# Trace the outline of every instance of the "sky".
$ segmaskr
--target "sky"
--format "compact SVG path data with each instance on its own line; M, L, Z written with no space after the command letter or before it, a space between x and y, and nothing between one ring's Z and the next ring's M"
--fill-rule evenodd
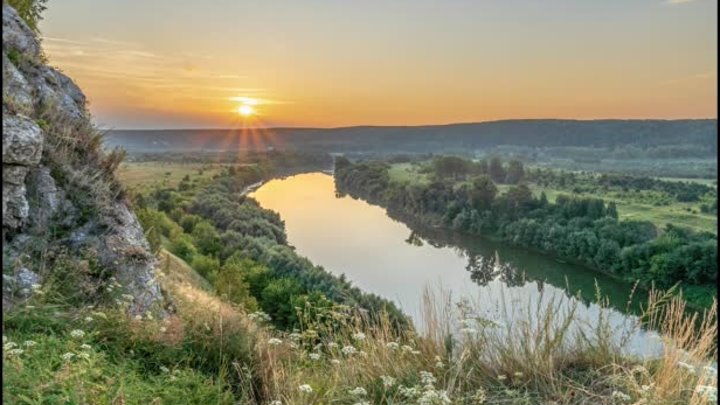
M90 109L100 126L118 129L165 128L226 128L240 125L326 127L361 125L419 125L521 118L662 118L717 118L717 0L397 0L393 1L357 0L50 0L40 28L48 61L75 80L88 96ZM238 115L238 108L249 100L253 104L251 117Z

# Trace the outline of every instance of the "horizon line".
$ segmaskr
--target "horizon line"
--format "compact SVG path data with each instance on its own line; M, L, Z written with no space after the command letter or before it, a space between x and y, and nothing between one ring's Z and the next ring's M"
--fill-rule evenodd
M413 128L454 126L484 124L503 122L520 121L574 121L583 122L606 121L704 121L713 120L717 121L718 117L708 117L706 118L598 118L588 119L566 118L514 118L480 121L455 122L440 124L388 125L364 124L341 126L322 127L300 126L277 126L232 128L228 127L186 127L164 128L121 128L99 127L104 131L169 131L192 130L227 130L250 129L266 129L277 130L281 129L312 130L332 130L362 128Z

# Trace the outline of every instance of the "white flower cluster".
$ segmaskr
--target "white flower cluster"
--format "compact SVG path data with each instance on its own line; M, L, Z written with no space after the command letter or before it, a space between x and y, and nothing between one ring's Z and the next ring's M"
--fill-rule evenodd
M314 361L316 361L320 360L321 356L321 354L319 353L310 353L309 356L310 359Z
M70 332L70 336L73 338L77 339L81 339L85 336L85 332L84 331L79 329L75 329Z
M386 342L386 347L390 350L394 350L392 351L399 349L400 345L396 342L388 342L387 344Z
M379 377L382 381L384 387L387 388L394 386L396 379L390 376L383 375Z
M253 313L251 313L248 317L249 319L257 321L267 322L271 321L271 317L269 315L262 311L257 311Z
M365 334L361 332L357 332L352 335L353 340L359 341L363 341L366 339L366 335Z
M420 380L423 385L422 387L418 386L409 387L401 386L398 389L398 393L405 398L412 400L416 400L419 405L447 405L453 403L445 390L437 390L434 385L437 380L432 373L425 371L420 371Z
M349 346L345 346L341 349L342 353L349 356L354 354L357 353L357 349L355 347L348 345Z
M272 346L276 346L282 344L282 340L281 340L277 338L270 338L267 342L268 344Z
M313 391L312 387L308 384L303 384L298 387L298 388L301 393L312 393Z
M361 387L357 387L349 391L349 394L355 396L365 396L367 395L367 391L363 388Z
M713 403L717 403L717 387L712 386L708 385L698 385L695 390L695 391L699 396L703 397L709 401Z
M611 395L614 400L622 402L627 402L631 400L631 397L625 393L621 391L613 391Z

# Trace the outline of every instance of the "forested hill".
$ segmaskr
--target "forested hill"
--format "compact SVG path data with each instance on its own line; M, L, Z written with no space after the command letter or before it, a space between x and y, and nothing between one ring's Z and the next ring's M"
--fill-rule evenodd
M309 128L277 128L243 132L239 129L135 130L110 130L105 138L108 146L121 146L130 151L193 150L202 149L209 150L249 148L284 147L326 149L339 152L372 151L393 149L411 152L430 152L446 150L472 149L511 145L538 147L592 147L613 148L631 146L642 148L684 146L695 146L708 156L717 154L717 119L677 120L584 120L535 119L531 120L508 120L477 123L424 126L365 126L325 129Z

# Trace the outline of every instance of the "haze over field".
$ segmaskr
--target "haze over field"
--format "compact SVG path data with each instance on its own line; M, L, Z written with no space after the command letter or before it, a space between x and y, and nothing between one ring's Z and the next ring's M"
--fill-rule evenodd
M191 0L153 1L66 0L60 5L49 8L41 25L45 50L51 62L76 79L92 101L90 108L101 125L119 129L146 128L226 128L246 125L324 127L356 125L414 125L472 122L512 118L716 118L717 1L707 0L571 1L453 1L340 2L325 0L302 2L258 1L219 1L209 4Z

